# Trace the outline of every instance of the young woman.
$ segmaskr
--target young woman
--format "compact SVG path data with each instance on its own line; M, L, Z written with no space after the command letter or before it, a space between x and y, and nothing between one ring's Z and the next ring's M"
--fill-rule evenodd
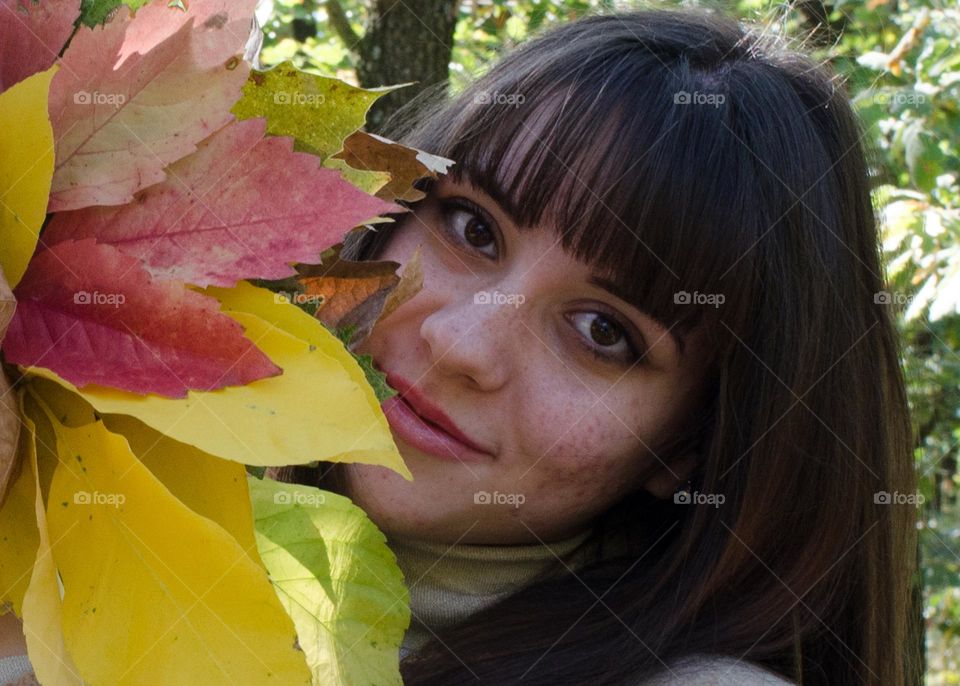
M283 470L281 477L343 491L384 530L410 585L413 620L401 652L405 684L735 684L878 685L919 684L910 582L915 563L914 510L883 494L913 492L911 433L891 312L874 299L884 285L861 130L835 78L823 67L725 18L700 12L644 11L586 18L558 27L515 50L457 97L406 120L394 138L457 161L448 176L422 185L428 196L394 224L351 237L348 255L405 262L421 247L424 289L376 326L358 351L370 354L401 394L383 405L414 481L377 466L324 464Z
M644 684L785 683L834 685L919 683L911 594L915 509L884 495L914 491L910 426L891 311L874 300L884 285L861 130L835 77L824 67L731 20L700 12L646 11L587 18L561 26L519 47L455 98L405 120L393 137L456 162L449 175L423 186L428 196L392 226L380 225L349 246L357 258L405 261L421 247L424 289L376 327L363 345L405 399L384 404L398 444L415 478L411 483L383 468L360 465L287 470L286 478L333 488L351 496L385 532L411 587L413 621L403 648L406 684Z

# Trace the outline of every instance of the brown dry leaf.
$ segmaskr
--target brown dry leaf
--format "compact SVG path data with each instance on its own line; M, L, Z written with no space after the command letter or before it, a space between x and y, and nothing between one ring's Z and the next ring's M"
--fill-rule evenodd
M17 447L20 425L16 394L12 392L6 375L0 368L0 506L4 501L8 485L17 472ZM0 267L0 342L1 344L16 308L16 300Z
M322 265L296 265L298 274L295 278L306 302L317 304L315 316L330 328L337 329L348 326L356 327L352 342L357 343L365 337L382 312L387 296L400 282L400 278L396 273L399 263L390 261L370 261L356 262L340 258L340 251L344 244L340 243L321 254Z
M379 318L381 320L386 318L400 305L414 296L423 287L423 276L420 258L420 246L418 246L411 257L404 265L399 284L388 296L382 312Z
M332 157L342 159L355 169L370 171L388 171L391 176L391 181L376 192L376 196L381 199L390 201L397 200L414 202L423 198L425 193L413 187L414 182L423 177L436 178L438 174L444 174L454 161L427 153L389 140L371 133L357 131L344 140L343 149Z
M364 340L377 321L387 316L400 304L414 295L423 286L419 247L405 266L401 275L397 275L398 263L391 261L350 261L340 257L341 242L321 254L322 265L297 265L297 289L308 302L315 297L319 303L314 315L329 327L337 329L349 326L355 327L351 341L352 348Z

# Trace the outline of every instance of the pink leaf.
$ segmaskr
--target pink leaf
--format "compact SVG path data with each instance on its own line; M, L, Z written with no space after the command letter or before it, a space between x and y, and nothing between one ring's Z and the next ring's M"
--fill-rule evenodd
M239 324L219 311L218 301L173 282L154 282L139 261L107 245L98 245L91 239L61 243L36 255L14 292L19 304L2 346L7 360L13 364L47 367L75 385L98 384L135 392L184 397L187 390L213 390L282 373L247 337Z
M289 263L318 261L320 252L343 240L346 231L383 213L403 211L400 207L363 193L340 177L337 171L320 167L316 156L293 152L290 137L264 137L265 119L252 119L230 124L199 145L197 152L168 168L168 180L139 192L135 202L122 207L94 207L55 215L42 237L47 246L68 239L93 237L143 261L153 276L201 285L233 286L241 278L283 279L296 273Z
M197 143L233 119L230 108L239 97L250 67L241 58L252 20L255 0L192 0L189 12L166 7L166 0L157 0L131 16L127 7L120 7L115 17L102 28L81 27L72 39L51 86L49 110L57 143L56 159L49 212L95 205L119 205L130 201L136 191L165 179L163 167L195 151Z
M80 0L0 0L0 93L31 75L50 68L73 31L73 26L80 13Z

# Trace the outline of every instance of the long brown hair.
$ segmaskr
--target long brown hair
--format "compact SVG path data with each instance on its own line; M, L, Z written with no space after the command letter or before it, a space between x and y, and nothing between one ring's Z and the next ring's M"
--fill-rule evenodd
M546 32L516 49L458 95L392 121L394 138L456 161L451 176L472 181L497 199L522 227L546 222L558 232L564 249L611 275L627 298L655 317L682 327L707 326L716 352L708 420L697 434L701 459L690 490L724 496L723 505L662 501L638 492L617 505L598 523L604 532L620 532L633 544L631 553L595 562L571 575L535 584L444 632L401 664L406 684L512 683L549 684L633 684L686 654L711 653L752 661L805 685L920 684L910 580L916 564L915 509L902 502L915 492L911 428L891 311L874 296L885 287L861 129L834 74L765 33L708 12L658 10L591 16ZM350 244L357 257L372 259L389 239L391 227L382 224ZM509 174L505 159L517 140L535 130L537 139Z

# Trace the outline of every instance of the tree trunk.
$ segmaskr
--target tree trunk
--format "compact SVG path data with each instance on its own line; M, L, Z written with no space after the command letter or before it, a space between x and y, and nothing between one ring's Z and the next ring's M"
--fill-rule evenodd
M374 87L411 82L417 83L393 92L379 99L370 110L366 129L371 132L379 132L387 118L400 107L411 100L424 89L437 83L447 83L455 28L458 12L458 0L370 0L370 16L363 36L359 37L352 31L337 0L327 0L326 5L332 25L349 49L358 55L357 77L361 87Z

